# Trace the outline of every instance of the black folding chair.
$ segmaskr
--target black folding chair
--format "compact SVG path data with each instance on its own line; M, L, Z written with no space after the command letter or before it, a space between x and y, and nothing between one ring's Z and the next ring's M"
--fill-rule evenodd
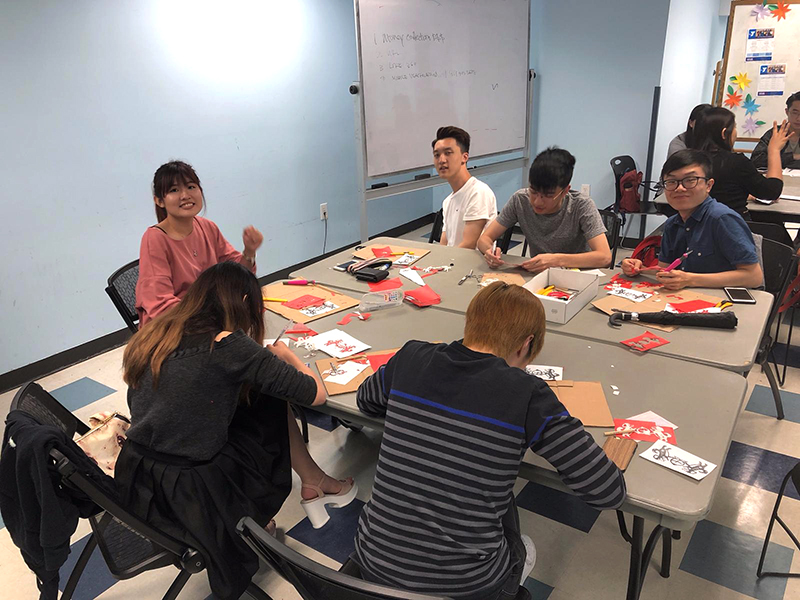
M439 210L436 214L431 232L429 238L428 242L432 244L440 242L443 226L443 209L439 209Z
M617 248L619 244L619 240L621 224L621 218L619 214L613 211L607 210L598 210L606 230L606 235L612 254L610 268L613 268L616 263L615 261Z
M764 562L774 524L777 521L785 531L800 551L800 541L778 514L779 507L789 480L791 479L797 491L800 491L800 461L794 467L785 477L781 485L768 526L766 535L757 570L757 577L773 576L780 577L800 577L800 573L796 573L788 572L784 573L778 572L764 572L763 569Z
M113 577L119 580L129 579L141 573L171 565L180 570L162 599L171 600L176 598L192 574L201 572L205 567L204 559L198 551L156 529L123 508L118 501L85 475L57 449L52 449L50 455L64 487L79 491L97 505L97 513L89 518L92 532L69 577L60 600L71 600L80 578L95 548L99 547L102 557ZM18 410L28 414L41 424L58 427L70 438L76 433L81 435L89 431L88 427L35 382L30 382L19 390L12 402L10 411ZM271 600L262 590L251 583L246 592L258 600Z
M113 273L108 279L105 290L124 321L130 330L135 334L138 330L138 314L136 310L136 300L135 291L138 280L139 270L139 259L125 265Z
M762 242L762 253L765 284L765 290L774 296L775 300L767 321L765 332L760 344L756 359L768 379L775 403L778 421L784 418L784 412L778 383L769 363L769 358L773 351L776 337L772 336L772 329L776 322L779 314L779 308L793 275L797 270L797 258L792 248L769 239L764 238Z
M419 594L400 590L362 580L340 571L334 571L289 548L268 534L251 518L245 517L237 524L237 530L244 541L272 568L292 585L304 600L448 600L444 597ZM520 588L519 600L531 598L525 588Z
M502 254L507 254L510 246L515 227L511 226L504 233L497 241L497 245L501 250ZM525 244L524 248L528 247L527 246L527 240L523 243ZM524 251L523 254L524 257Z

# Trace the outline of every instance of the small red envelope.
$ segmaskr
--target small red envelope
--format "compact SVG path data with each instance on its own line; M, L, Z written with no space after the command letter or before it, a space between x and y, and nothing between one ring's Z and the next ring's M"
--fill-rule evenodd
M317 306L323 304L325 300L322 298L307 294L286 302L282 305L292 309L299 310L311 306Z
M648 331L647 332L639 336L620 342L630 347L631 349L643 352L669 343L670 342Z
M717 304L701 299L692 300L678 303L670 303L673 308L680 313L690 313L699 310L713 307Z
M673 428L665 426L658 426L655 422L624 419L614 419L614 427L616 431L631 429L635 432L616 435L619 437L651 442L664 441L674 445L676 442Z
M372 248L373 254L374 252L375 257L382 258L387 258L385 257L392 258L392 252L391 247L387 246L382 248Z
M442 298L427 285L408 291L404 292L404 297L412 303L419 307L425 307L440 303Z
M395 353L394 352L390 353L373 355L366 356L374 373L377 373L380 366L384 365L393 357Z
M377 292L382 291L386 291L402 287L403 284L399 277L395 277L393 278L385 279L377 283L369 282L370 291Z

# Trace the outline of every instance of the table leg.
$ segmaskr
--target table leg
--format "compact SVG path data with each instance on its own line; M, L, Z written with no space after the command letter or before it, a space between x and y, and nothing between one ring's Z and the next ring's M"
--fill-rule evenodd
M646 545L642 546L644 534L644 518L634 516L632 533L627 536L627 529L623 517L619 516L620 530L623 536L631 545L627 600L639 600L647 570L659 538L662 538L662 564L660 573L662 577L668 578L671 564L672 532L661 525L657 525L649 536Z
M633 525L633 529L631 537L631 550L628 585L626 600L638 600L641 589L641 583L642 545L643 539L644 519L634 515Z

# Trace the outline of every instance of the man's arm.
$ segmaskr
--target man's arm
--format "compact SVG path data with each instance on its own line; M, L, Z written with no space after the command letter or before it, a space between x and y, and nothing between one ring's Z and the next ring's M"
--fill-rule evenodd
M737 265L735 270L713 273L692 273L675 270L668 272L657 272L658 281L664 284L667 290L673 291L689 287L705 287L709 288L736 287L747 287L752 288L759 287L763 282L763 273L759 263L753 264Z
M447 239L446 232L443 230L441 234L440 241L440 245L445 246L447 245Z
M465 222L462 238L462 242L457 247L464 248L475 249L482 232L487 222L487 219L478 219L480 220L469 221Z
M385 388L385 377L386 365L382 365L377 372L370 376L359 385L356 394L356 400L359 410L366 415L379 418L385 418L389 396Z
M540 272L548 268L554 267L577 268L608 268L611 261L611 251L605 234L600 234L588 240L590 251L576 254L559 253L545 254L540 254L521 264L522 267L531 272Z
M506 232L507 228L501 225L495 217L489 224L479 238L477 244L477 248L483 255L488 265L492 268L497 268L505 262L500 258L502 249L498 248L493 252L492 248L495 241Z

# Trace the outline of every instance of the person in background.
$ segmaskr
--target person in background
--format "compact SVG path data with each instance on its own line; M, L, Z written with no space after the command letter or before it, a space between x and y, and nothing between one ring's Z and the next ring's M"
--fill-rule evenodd
M758 261L753 235L741 216L709 195L715 184L712 174L712 164L707 154L699 150L687 149L679 151L668 158L662 169L661 180L668 202L678 212L665 221L661 242L659 266L663 269L688 252L679 268L656 272L657 280L672 292L687 287L721 288L728 286L759 287L763 282L763 273ZM622 261L622 271L627 276L637 276L643 267L642 260L627 258Z
M440 241L442 245L474 249L480 236L487 224L497 215L496 198L489 186L470 175L466 166L469 158L470 136L465 130L452 126L438 128L435 140L432 142L434 165L440 177L447 180L452 190L443 202L443 227Z
M667 158L679 150L685 149L693 146L694 128L697 121L707 109L712 108L711 104L698 104L691 112L687 124L686 130L671 140L668 147Z
M731 208L746 219L750 218L747 205L748 195L767 200L777 200L783 189L780 149L784 146L790 135L789 125L785 122L781 125L773 123L773 132L768 149L768 164L766 176L758 172L755 166L744 154L732 151L737 136L735 115L727 109L720 107L713 107L704 112L696 124L692 148L707 152L711 158L714 185L710 192L711 197Z
M158 223L145 231L141 242L139 279L136 288L136 305L141 317L140 328L146 328L150 320L178 306L189 288L201 273L213 265L228 261L238 262L255 274L255 254L263 240L262 234L252 226L245 229L243 234L244 252L240 253L230 245L213 222L197 215L205 206L205 199L199 178L191 165L180 161L172 161L161 166L154 175L153 194ZM294 417L290 411L288 415L292 466L302 481L301 504L317 528L326 522L325 504L345 505L354 499L358 489L352 478L337 480L325 474L310 455Z
M390 360L358 387L356 399L360 411L374 417L385 417L385 431L380 450L372 497L361 513L352 557L364 579L415 592L468 600L498 600L513 598L535 564L536 549L530 537L522 535L513 490L521 463L528 447L555 467L565 484L588 505L598 510L619 508L627 496L623 474L586 431L580 421L569 413L544 381L524 371L544 345L545 311L538 297L521 287L497 281L478 292L467 308L463 341L437 344L410 340Z
M785 143L780 149L781 168L800 169L800 90L787 97L785 110L790 131L790 135ZM768 168L768 163L770 143L773 135L773 130L769 129L761 138L751 154L751 160L757 168Z
M478 241L478 247L491 268L502 266L501 249L494 246L494 242L504 234L506 230L518 223L528 243L532 258L522 263L522 267L531 272L537 273L551 267L583 268L608 267L611 261L611 253L606 234L606 229L595 203L589 198L570 188L575 162L574 156L564 149L550 147L536 156L529 170L529 187L519 190L513 194L500 213L488 226Z

